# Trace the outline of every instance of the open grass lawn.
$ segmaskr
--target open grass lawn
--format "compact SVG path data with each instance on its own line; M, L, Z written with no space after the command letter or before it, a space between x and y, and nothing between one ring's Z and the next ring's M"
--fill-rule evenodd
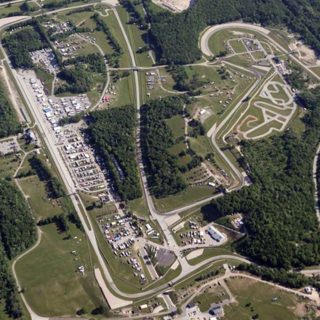
M225 281L238 302L238 304L233 304L225 307L225 320L244 320L251 319L253 315L258 314L260 319L277 320L292 320L300 318L295 312L299 299L292 294L286 293L272 286L248 279L232 279L232 280ZM276 297L277 301L271 301Z
M41 182L38 177L35 175L24 178L20 178L19 182L21 186L24 191L29 197L28 201L33 211L39 219L43 219L54 215L58 215L64 212L62 205L59 199L49 200L46 191L44 182Z
M226 260L221 259L207 265L205 268L201 268L201 270L197 270L195 266L195 270L191 273L176 285L175 286L176 291L187 288L191 286L194 286L195 282L195 279L201 275L206 274L209 272L217 270L222 271L222 267L223 263L227 263Z
M79 56L86 55L94 53L99 53L99 51L97 47L92 44L88 42L84 42L82 47L74 53L74 56Z
M185 122L182 116L180 115L176 115L171 118L165 121L171 130L174 137L174 139L176 139L180 137L183 137L185 132Z
M207 289L202 293L196 296L192 301L193 303L197 303L199 307L201 312L207 312L210 308L212 304L224 302L222 301L230 298L224 288L220 286L216 286L216 287L209 289Z
M162 81L162 85L164 89L172 91L172 90L176 90L174 88L175 82L172 77L172 75L168 72L167 72L165 68L159 68L160 75L161 77L164 81Z
M251 53L254 59L259 60L263 59L265 58L265 54L261 51L256 51L258 52L253 52Z
M77 229L74 225L70 225L70 233L73 237L68 240L64 240L65 234L59 234L54 223L41 228L42 234L40 245L16 263L16 270L27 300L33 310L40 315L45 316L50 316L75 315L76 311L83 308L89 312L100 305L105 305L104 301L94 277L92 270L93 264L89 245L84 234ZM77 271L77 267L82 265L86 268L83 276ZM70 252L76 250L76 256Z
M226 50L226 41L229 39L235 38L235 36L228 30L220 30L213 34L213 35L209 40L209 47L213 54L216 55L220 53L221 52Z
M134 104L135 101L134 96L134 82L133 75L131 72L130 75L126 77L120 79L116 82L115 87L116 96L112 96L112 101L111 99L110 107L115 107L122 106L130 104Z
M123 53L120 58L120 67L127 67L131 66L131 61L128 49L124 38L118 22L113 12L109 10L109 14L107 17L103 17L103 19L107 24L111 31L113 35L117 40L123 51Z
M20 13L21 11L20 7L22 3L15 3L13 4L9 4L5 6L1 6L0 9L0 18L8 16L10 14L16 13Z
M233 40L229 42L231 46L235 52L236 53L242 53L247 51L242 41L240 40Z
M72 13L73 10L65 11L58 15L58 18L63 20L66 21L71 21L74 25L78 26L82 26L86 21L90 19L90 18L94 13L94 12L88 9L88 11L85 11ZM66 14L69 13L71 14Z
M35 68L35 71L37 76L43 84L44 85L44 89L47 91L49 95L51 95L52 85L53 85L54 75L46 71L41 68Z
M227 61L234 64L244 67L250 67L252 64L252 60L250 55L248 54L242 54L240 55L231 56L226 58L225 57L226 61Z
M112 54L113 52L113 50L111 46L108 41L106 34L102 31L95 31L89 35L93 37L96 39L96 44L101 47L102 51L103 49L104 54Z
M292 39L288 38L288 35L286 31L278 29L272 29L272 30L269 35L269 37L270 37L274 40L284 48L289 51L290 51L289 45L291 40Z
M152 58L148 56L148 52L138 53L137 52L138 49L147 45L147 32L144 30L140 30L136 24L128 24L130 17L126 9L122 7L118 7L117 10L121 20L125 29L131 45L133 51L135 55L137 65L145 67L152 66L153 64Z
M15 171L19 165L20 160L14 155L7 155L3 156L0 156L0 169L1 167L0 174L0 179L7 177L12 177Z
M213 190L211 187L203 186L197 187L187 187L185 191L180 192L174 195L171 195L167 197L158 199L154 199L156 208L161 212L166 212L192 203L196 201L202 200L213 195Z
M281 129L282 125L281 123L275 120L272 121L261 127L256 130L255 130L248 134L248 138L253 138L267 133L268 132L270 128ZM274 131L270 134L278 133L278 131Z
M195 153L204 158L209 154L212 153L212 150L209 139L206 135L200 136L202 135L200 135L195 138L190 137L188 139L190 147Z
M227 255L234 254L229 244L227 244L220 247L205 248L202 255L190 260L188 260L188 263L191 265L196 265L212 257L220 255ZM236 265L240 264L239 263L235 264Z
M142 197L137 199L129 201L128 202L128 206L129 210L133 212L136 215L140 217L148 218L149 216L149 211L145 200L144 197Z
M302 119L304 115L304 111L303 113L299 108L297 114L291 122L290 125L290 127L296 134L301 135L305 130L305 124Z

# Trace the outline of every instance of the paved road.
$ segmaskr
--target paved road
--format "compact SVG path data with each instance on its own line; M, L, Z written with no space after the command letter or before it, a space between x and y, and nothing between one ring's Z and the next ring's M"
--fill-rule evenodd
M150 290L133 294L128 294L120 291L116 286L100 252L94 232L89 218L81 200L76 194L76 187L68 169L56 145L52 131L43 115L38 112L37 104L21 77L13 69L13 73L38 127L40 134L48 149L70 196L70 198L76 210L83 225L86 234L98 259L101 268L110 288L118 295L130 299L142 298L166 290L169 286L165 284ZM152 217L159 222L162 229L165 235L167 243L170 248L176 248L177 245L164 219L165 215L160 215L155 208L152 198L149 194L143 166L140 166L141 173L141 177L143 184L145 196ZM238 256L228 255L222 255L213 257L202 262L195 266L190 266L182 256L178 255L178 259L182 269L180 275L171 282L176 283L181 280L195 270L199 270L210 263L223 259L235 259L247 263L251 263L246 259ZM129 41L117 11L113 9L114 13L127 44L131 59L132 67L136 67L135 57ZM138 70L134 70L135 91L137 108L139 112L141 104L140 97ZM176 214L183 211L206 202L212 198L210 198L172 211L167 214ZM39 319L31 310L32 319ZM59 9L46 14L62 11L68 9ZM140 120L140 115L138 111L138 120ZM84 7L88 5L81 5L80 7ZM217 197L221 196L221 194L213 197Z
M96 103L95 105L90 108L91 111L95 110L99 105L105 94L108 87L109 87L110 81L110 75L109 71L110 69L106 63L106 74L107 78L106 82L99 99ZM93 43L84 37L80 34L76 34L77 37L95 46L99 51L103 58L105 55L105 54L101 47L96 43Z
M314 200L315 198L315 208L317 216L318 221L320 224L320 217L319 200L318 194L319 190L319 186L317 182L317 172L319 168L318 167L318 161L320 153L320 143L317 148L316 154L313 161L313 179L315 187Z
M30 253L32 251L40 244L41 240L41 232L40 228L37 227L37 240L35 244L15 259L12 264L12 273L14 277L17 284L17 285L19 292L22 288L16 273L16 263L26 255ZM20 296L25 306L29 313L32 320L49 320L49 318L40 316L35 313L30 306L27 301L23 293L21 291Z
M210 27L201 35L200 44L201 51L208 56L212 56L213 54L209 46L209 40L212 35L216 32L228 28L242 28L254 31L263 35L267 39L278 49L282 52L286 54L306 71L313 75L314 78L320 80L320 76L318 75L312 70L306 66L297 58L290 52L277 43L276 41L269 36L270 31L267 29L260 26L255 25L246 23L238 22L232 22Z

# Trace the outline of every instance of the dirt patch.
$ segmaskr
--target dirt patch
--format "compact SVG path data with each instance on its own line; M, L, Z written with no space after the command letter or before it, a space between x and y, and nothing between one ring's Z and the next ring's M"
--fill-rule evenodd
M301 42L297 42L296 45L297 48L300 54L300 56L301 60L308 64L313 65L318 64L316 65L320 65L320 61L317 57L315 53L312 49L305 45Z
M155 4L159 5L174 12L180 12L189 8L189 7L192 2L192 0L152 0Z

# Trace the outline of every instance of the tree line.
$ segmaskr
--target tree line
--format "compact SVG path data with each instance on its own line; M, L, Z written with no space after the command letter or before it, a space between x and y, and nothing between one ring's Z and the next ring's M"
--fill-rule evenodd
M18 297L17 289L13 278L10 271L9 259L12 259L32 245L36 240L35 224L28 206L20 192L11 184L7 181L3 180L0 183L0 289L0 300L4 302L5 307L5 311L11 318L18 318L22 316L22 311Z
M8 52L10 60L14 68L22 68L29 69L33 68L33 62L31 58L30 53L32 51L48 48L48 44L45 39L40 36L38 32L31 26L30 26L21 30L8 35L3 39L3 43Z
M201 53L198 47L198 40L200 32L207 26L242 19L247 22L260 23L264 26L275 25L284 25L288 27L290 31L300 34L304 41L319 53L320 51L320 21L318 16L319 12L319 6L317 1L309 0L275 0L265 1L243 0L197 0L191 8L179 14L173 14L167 11L160 9L153 4L151 0L142 0L148 13L148 19L151 23L151 35L152 41L157 57L158 63L171 63L182 64L191 63L201 58Z
M112 178L115 189L123 200L130 200L138 198L142 196L140 183L136 159L135 134L136 122L136 111L133 105L127 105L127 106L92 112L90 118L88 133L91 139L92 145L96 148L97 152L102 158Z
M108 41L114 51L115 52L109 55L106 55L106 57L109 61L114 67L119 67L119 64L120 58L123 53L123 51L117 39L115 38L107 24L103 19L98 13L95 13L92 17L95 21L97 25L97 31L102 30L106 35Z
M63 187L57 177L53 176L49 169L48 169L46 165L39 157L35 156L33 156L29 161L32 168L37 174L40 180L44 182L45 182L46 188L47 193L50 198L54 198L55 199L65 196L65 192Z
M160 100L154 100L144 104L141 108L141 139L143 155L143 160L146 166L148 184L151 194L157 197L164 197L176 193L185 189L186 185L179 169L177 157L169 153L169 148L174 145L174 139L172 133L165 120L177 115L183 115L183 107L186 101L181 97L167 97Z
M12 105L8 98L7 94L1 82L0 85L0 138L1 138L16 134L22 131L22 128L20 124L17 119L17 115L16 115Z
M320 234L318 228L318 223L315 212L314 187L312 173L312 163L320 137L320 96L316 89L310 90L305 86L298 96L296 101L301 105L309 109L303 119L305 130L301 136L288 129L283 135L273 137L263 141L251 142L243 142L241 148L244 155L241 161L249 171L250 177L253 183L250 187L246 187L234 193L228 194L212 203L211 212L212 216L216 215L223 216L237 212L244 213L247 236L236 244L236 249L243 254L252 258L270 267L274 267L288 269L292 267L301 268L305 266L319 264L320 260L319 246L320 242Z

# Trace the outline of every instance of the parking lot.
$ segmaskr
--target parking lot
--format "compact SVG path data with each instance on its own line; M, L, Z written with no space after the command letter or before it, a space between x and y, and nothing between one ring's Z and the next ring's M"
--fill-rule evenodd
M45 49L37 50L30 53L33 63L34 63L38 65L50 73L54 73L59 71L59 67L56 59L54 54L52 50L48 48Z
M216 229L209 225L205 226L201 226L199 223L192 220L187 220L189 221L183 222L176 226L173 230L177 235L182 247L200 247L217 246L221 245L227 241L227 237ZM211 231L212 235L211 236L209 229L212 227L215 232L214 233Z
M84 94L80 94L76 96L68 97L63 97L47 96L44 90L44 87L40 80L38 79L33 71L24 71L23 73L24 77L23 78L28 88L33 94L37 100L39 109L42 111L46 119L50 124L55 131L58 132L60 131L59 126L59 121L67 117L73 116L84 111L90 107L90 103L88 97Z
M83 138L78 129L68 126L68 128L63 128L59 134L62 145L60 149L62 152L65 160L79 188L84 191L98 191L106 188L106 184L104 175L100 168L95 161L93 150L90 146L85 143Z
M141 284L144 284L146 281L146 277L143 270L142 264L138 255L138 251L135 247L135 243L137 239L142 235L140 226L134 219L134 218L121 212L113 215L109 215L97 218L97 221L106 241L111 248L114 255L121 259L125 260L132 268L132 271L135 277L139 277Z

